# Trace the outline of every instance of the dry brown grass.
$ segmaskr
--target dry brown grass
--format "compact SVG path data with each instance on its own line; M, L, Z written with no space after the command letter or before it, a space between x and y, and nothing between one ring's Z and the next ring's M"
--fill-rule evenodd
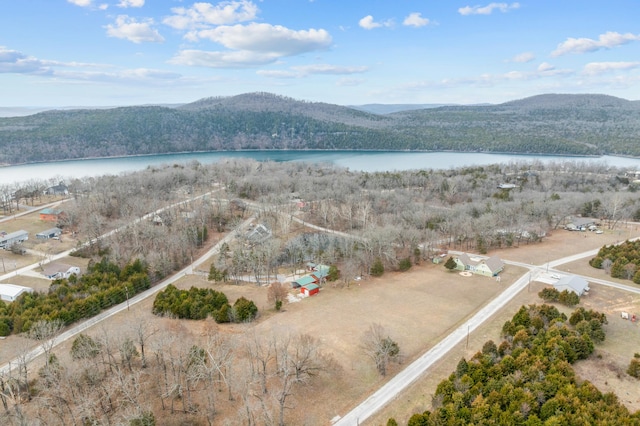
M275 312L267 301L265 289L251 284L239 285L221 285L210 283L200 276L188 276L176 284L183 289L193 286L211 287L224 292L232 302L242 295L254 301L262 312L259 320L251 326L260 333L285 332L309 334L319 339L341 367L340 376L321 380L312 386L301 388L291 402L294 408L286 413L290 424L325 425L335 416L345 413L384 383L386 379L378 376L372 363L362 355L359 345L360 339L371 323L380 323L400 346L405 364L426 351L524 273L524 269L508 266L500 282L484 277L465 277L446 271L441 265L423 264L405 273L388 273L380 278L370 279L346 288L326 286L319 295L296 303L286 304L282 312ZM596 350L603 358L595 358L575 365L579 375L593 382L604 391L615 391L626 405L633 410L640 408L640 393L637 384L621 375L637 347L638 339L628 338L639 333L638 324L620 320L619 311L623 309L640 313L640 297L593 284L591 294L582 301L583 306L605 312L609 318L606 342ZM366 424L386 424L388 417L395 417L402 425L414 413L430 408L431 397L438 383L450 374L461 357L471 357L487 339L499 342L501 325L514 314L522 304L541 303L536 293L545 286L540 283L532 283L531 288L522 292L507 306L471 335L468 344L462 343ZM620 235L611 232L602 234L557 231L541 244L502 250L493 253L505 258L538 264L621 240ZM134 315L154 321L158 328L176 330L194 337L201 336L209 325L205 322L181 321L155 317L150 313L153 300L150 298L111 318L106 326L113 332L125 331ZM7 348L20 342L20 337L12 336L0 344L0 359L7 361L11 352ZM601 272L590 268L586 259L569 266L573 271L590 272L597 277ZM228 333L244 333L246 325L225 325L219 329ZM60 353L68 353L70 341L55 350ZM390 377L405 365L393 365L389 373ZM312 400L320 403L307 404Z

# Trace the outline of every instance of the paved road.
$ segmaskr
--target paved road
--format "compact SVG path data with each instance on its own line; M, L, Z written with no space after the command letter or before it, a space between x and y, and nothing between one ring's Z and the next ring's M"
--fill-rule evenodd
M559 265L575 261L587 257L592 257L596 255L599 249L595 249L578 254L555 260L542 265L532 265L520 262L504 261L506 263L527 268L530 271L521 276L518 280L450 334L393 378L364 401L342 417L335 420L334 426L351 426L360 424L387 404L411 384L422 376L433 364L444 356L484 322L501 309L531 282L536 280L542 274L545 269L549 272L557 272L561 274L566 274L566 272L553 269ZM622 284L612 282L591 277L584 276L582 277L590 282L617 288L622 290L640 294L640 289Z
M70 199L63 199L43 205L38 206L22 212L10 215L0 219L0 223L3 222L15 219L15 218L23 216L46 208L58 206L61 203L68 201Z
M96 316L76 325L73 326L58 336L50 340L51 346L54 347L84 331L90 327L122 311L156 293L187 275L193 274L194 269L204 263L212 256L218 253L221 246L225 243L229 243L232 239L236 237L237 233L247 228L248 226L255 218L251 217L245 221L234 230L227 235L208 251L189 265L181 270L177 273L155 285L151 288L143 292L138 294L127 301L106 310ZM32 350L23 358L28 362L43 354L44 352L41 345ZM0 376L4 375L8 373L17 366L17 360L13 360L0 367Z

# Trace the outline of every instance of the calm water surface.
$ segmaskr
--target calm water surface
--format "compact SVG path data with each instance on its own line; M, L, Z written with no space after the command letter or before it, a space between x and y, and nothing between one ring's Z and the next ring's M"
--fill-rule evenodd
M67 179L109 174L113 175L141 170L151 166L167 164L186 163L195 160L203 164L212 164L226 158L250 158L260 161L296 161L316 163L329 163L356 171L394 171L418 169L443 169L494 164L498 163L521 162L538 160L545 163L570 161L605 164L640 171L640 159L608 156L596 157L582 157L492 154L437 152L340 151L230 151L228 152L213 152L153 155L99 159L91 159L21 165L16 166L0 167L0 184L27 181L31 179Z

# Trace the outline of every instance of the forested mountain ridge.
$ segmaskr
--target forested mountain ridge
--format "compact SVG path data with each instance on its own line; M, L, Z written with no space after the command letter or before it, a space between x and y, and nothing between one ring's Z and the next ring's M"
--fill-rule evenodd
M55 110L22 117L0 118L0 163L9 164L79 158L198 151L256 149L273 150L296 149L337 150L448 150L472 152L493 152L598 155L606 154L640 156L640 103L603 95L542 95L496 105L466 106L448 106L404 111L383 115L331 104L301 101L267 93L252 93L230 97L211 97L180 106L136 106L104 109Z

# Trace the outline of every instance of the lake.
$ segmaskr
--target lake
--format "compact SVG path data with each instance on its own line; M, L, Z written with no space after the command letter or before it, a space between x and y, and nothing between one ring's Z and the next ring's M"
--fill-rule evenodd
M501 163L539 161L546 163L571 161L603 164L635 170L640 170L640 158L632 158L608 156L590 157L496 154L446 152L342 151L217 151L211 152L150 155L110 158L61 161L0 167L0 184L22 182L32 179L46 180L50 179L61 180L109 174L113 175L145 169L149 166L190 162L196 160L203 164L212 164L226 158L249 158L261 161L300 161L316 163L329 163L355 171L375 172L420 169L446 169L467 166L477 166Z

